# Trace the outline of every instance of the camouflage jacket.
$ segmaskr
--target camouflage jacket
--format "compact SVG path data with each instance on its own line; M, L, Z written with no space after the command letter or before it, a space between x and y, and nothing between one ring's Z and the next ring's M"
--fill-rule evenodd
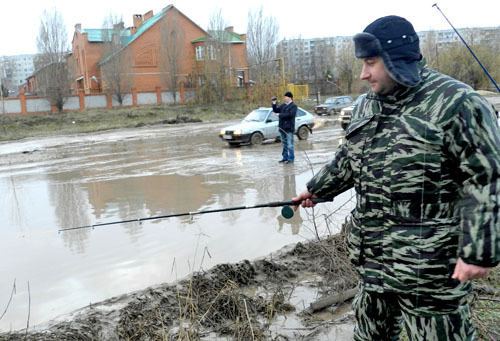
M350 258L357 267L367 290L437 294L463 297L471 287L450 278L459 256L467 263L485 266L495 266L500 260L500 134L496 118L490 104L465 84L427 68L423 60L419 66L423 82L413 88L397 87L390 96L381 96L370 92L354 111L351 123L346 132L346 141L340 147L333 161L322 168L307 184L307 190L321 198L331 199L349 188L355 187L357 200L356 207L352 213L352 225L348 238Z

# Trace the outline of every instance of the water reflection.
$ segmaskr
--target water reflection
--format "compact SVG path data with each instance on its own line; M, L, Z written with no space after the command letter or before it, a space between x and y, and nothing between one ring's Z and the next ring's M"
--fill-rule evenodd
M209 202L214 190L213 185L207 185L203 176L150 175L152 176L142 176L83 184L79 186L68 184L53 187L51 193L59 222L59 226L63 228L93 224L180 213L179 208L186 212L190 212L198 210ZM84 229L61 234L67 245L77 252L85 252L84 242L88 237L90 230ZM133 241L137 241L137 235L141 233L144 225L127 223L122 225ZM183 218L183 223L191 223L190 218ZM61 181L60 174L56 180Z
M5 154L5 150L16 150L17 145L0 149L0 216L6 218L0 229L2 259L10 260L0 263L0 296L9 297L14 279L21 283L30 282L35 303L31 307L31 321L33 325L96 301L164 282L170 282L200 267L208 268L216 264L260 257L284 246L304 239L308 215L301 209L291 220L283 220L279 208L251 209L199 215L157 220L57 233L57 229L106 222L238 206L248 206L293 198L310 177L310 167L316 168L332 159L336 143L332 134L315 133L311 139L300 143L312 165L306 164L304 154L296 153L296 164L292 167L284 167L275 162L282 146L274 144L242 148L221 147L216 128L211 124L190 127L177 127L166 130L147 130L131 138L113 132L96 136L52 139L46 148L37 145L39 151L29 154L15 153ZM0 330L23 328L28 307L28 291L20 285L11 306L0 323Z
M281 231L285 225L289 225L291 229L292 234L296 235L299 233L301 225L303 224L303 220L300 215L302 210L298 209L294 214L292 218L287 219L280 215L277 218L279 226L279 231ZM283 187L283 200L288 201L297 196L297 192L295 174L288 174L284 176Z

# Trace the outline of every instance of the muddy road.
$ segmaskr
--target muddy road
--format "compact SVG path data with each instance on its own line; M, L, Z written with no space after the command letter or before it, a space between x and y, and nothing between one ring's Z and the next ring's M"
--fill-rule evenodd
M96 302L161 283L170 283L200 269L207 269L222 263L232 263L264 256L286 245L303 241L338 230L353 205L352 192L345 193L333 203L318 205L316 214L335 212L327 224L319 222L314 229L309 212L302 210L289 221L281 217L279 208L234 211L125 224L58 233L58 229L120 220L288 200L303 189L310 176L332 158L345 132L337 125L321 123L307 141L296 141L296 162L292 165L277 164L282 155L280 143L265 143L259 146L230 147L217 137L218 130L232 122L214 124L203 123L116 131L87 135L65 136L0 144L0 202L2 257L0 287L0 304L6 311L0 322L0 331L14 330L39 324Z

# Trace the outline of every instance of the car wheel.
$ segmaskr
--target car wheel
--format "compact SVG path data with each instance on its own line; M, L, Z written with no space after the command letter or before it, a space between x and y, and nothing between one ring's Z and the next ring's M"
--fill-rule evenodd
M263 137L261 133L257 132L256 132L251 135L250 141L252 145L260 145L263 141Z
M300 140L306 140L308 138L309 132L308 128L304 125L300 127L299 128L297 131L297 135Z
M328 115L335 115L336 113L335 109L331 109L328 113Z

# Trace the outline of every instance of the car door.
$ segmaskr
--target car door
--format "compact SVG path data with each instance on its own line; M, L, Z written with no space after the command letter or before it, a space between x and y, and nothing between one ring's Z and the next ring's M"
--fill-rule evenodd
M278 127L279 119L277 115L271 110L270 110L266 119L264 123L263 133L265 139L271 139L280 136Z
M299 127L304 124L305 121L307 117L306 114L306 112L300 108L298 108L297 111L295 121L295 133Z

